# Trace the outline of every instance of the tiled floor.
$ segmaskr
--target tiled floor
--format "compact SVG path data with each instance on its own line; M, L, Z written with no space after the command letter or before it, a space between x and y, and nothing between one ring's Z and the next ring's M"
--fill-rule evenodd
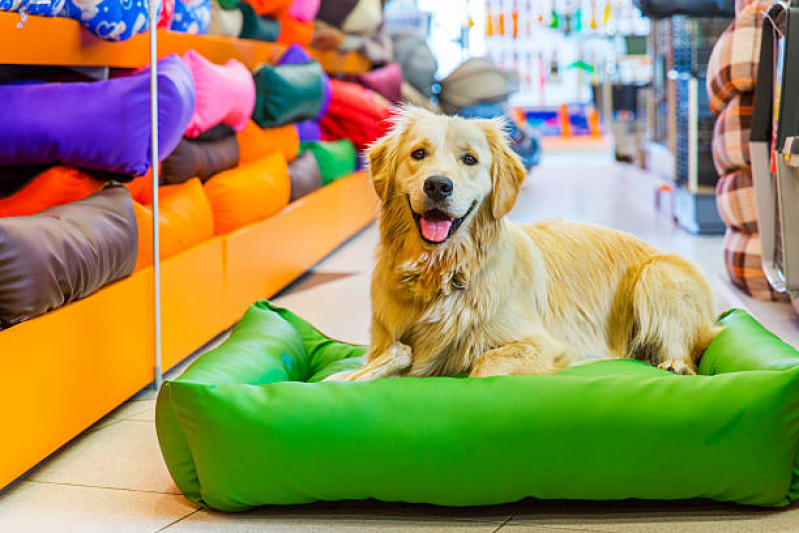
M162 463L154 430L154 392L146 389L80 436L11 489L0 495L0 533L156 532L345 531L417 532L532 533L575 531L620 532L799 532L799 507L780 511L764 511L706 502L661 503L635 502L603 503L527 501L503 506L457 509L369 502L327 503L301 507L267 508L248 513L231 515L197 509L181 497ZM605 152L576 157L572 154L552 155L528 180L513 218L523 223L553 217L601 223L632 232L662 248L692 258L711 278L722 275L721 239L693 237L673 227L669 219L653 214L653 179L631 167L611 164ZM372 226L340 249L277 298L277 303L292 308L331 336L366 344L369 315L368 280L377 234ZM185 367L186 361L169 375L178 375Z

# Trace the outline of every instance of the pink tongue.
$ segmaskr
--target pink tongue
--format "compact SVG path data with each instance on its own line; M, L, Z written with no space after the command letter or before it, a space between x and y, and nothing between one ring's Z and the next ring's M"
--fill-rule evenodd
M448 236L452 221L450 220L433 221L422 217L420 220L420 226L423 237L429 241L438 243L444 241Z

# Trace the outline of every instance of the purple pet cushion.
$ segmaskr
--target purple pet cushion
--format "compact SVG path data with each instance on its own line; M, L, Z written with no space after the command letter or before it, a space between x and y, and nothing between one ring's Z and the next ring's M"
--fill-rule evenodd
M306 63L312 60L311 56L303 49L303 47L297 44L292 44L287 49L277 64L282 65Z
M53 84L0 86L0 165L60 164L132 175L144 175L151 167L150 78L149 69L131 76L87 83L82 82ZM188 68L176 54L158 61L158 82L159 160L163 159L175 149L194 111L195 97L192 75Z
M318 122L314 120L305 120L307 121L302 121L295 124L299 137L300 141L317 141L321 140L321 128Z

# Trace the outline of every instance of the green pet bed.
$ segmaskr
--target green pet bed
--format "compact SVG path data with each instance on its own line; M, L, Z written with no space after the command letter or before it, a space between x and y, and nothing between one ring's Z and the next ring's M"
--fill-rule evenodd
M633 360L597 361L553 375L482 378L399 378L363 383L319 382L332 373L357 367L365 348L332 340L290 312L263 301L252 306L224 344L195 361L180 378L164 383L157 401L157 433L166 464L178 487L190 501L222 511L240 511L266 504L298 504L322 500L365 499L458 506L497 504L526 498L603 500L705 498L768 507L784 506L799 495L796 458L799 439L799 354L739 309L726 313L720 321L726 327L703 355L699 376L677 376Z

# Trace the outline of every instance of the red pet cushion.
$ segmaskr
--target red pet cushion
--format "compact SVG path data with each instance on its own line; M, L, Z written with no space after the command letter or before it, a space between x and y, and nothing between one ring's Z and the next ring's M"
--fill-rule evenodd
M359 150L363 150L377 139L388 133L390 126L388 119L394 114L391 107L381 98L372 91L354 83L335 80L331 80L331 99L327 112L320 121L324 140L334 140L344 138L350 139Z

